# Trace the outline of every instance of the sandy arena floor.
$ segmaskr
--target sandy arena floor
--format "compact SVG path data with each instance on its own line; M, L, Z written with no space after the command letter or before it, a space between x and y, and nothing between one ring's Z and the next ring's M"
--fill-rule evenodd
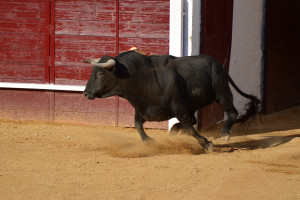
M150 136L156 139L156 143L149 145L143 144L140 140L138 134L135 129L93 126L83 126L29 122L0 121L0 199L6 200L13 199L36 199L41 200L56 199L141 199L146 200L163 199L174 200L179 199L234 200L238 199L245 200L293 200L300 199L300 106L263 117L264 125L258 122L247 127L233 126L231 142L224 144L219 137L221 129L218 125L210 130L201 133L214 142L215 148L213 153L205 154L194 138L182 135L169 136L167 131L157 130L147 130Z

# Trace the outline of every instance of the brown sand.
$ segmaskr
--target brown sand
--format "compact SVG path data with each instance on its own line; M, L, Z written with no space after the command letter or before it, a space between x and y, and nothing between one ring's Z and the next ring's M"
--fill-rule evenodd
M29 122L0 121L0 199L44 199L174 199L204 199L213 200L228 199L232 200L239 199L265 199L280 200L284 199L293 200L300 199L300 106L263 117L264 125L259 122L245 127L234 126L230 143L223 143L220 138L220 125L201 133L214 142L215 148L213 153L205 154L194 138L182 135L170 136L166 131L158 130L147 130L148 134L157 141L149 144L142 143L135 129L92 126L83 126Z

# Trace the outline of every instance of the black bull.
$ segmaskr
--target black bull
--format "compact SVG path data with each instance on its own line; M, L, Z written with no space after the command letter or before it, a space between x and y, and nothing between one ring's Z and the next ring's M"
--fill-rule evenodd
M210 104L215 101L219 103L226 113L228 118L222 130L222 136L225 141L230 140L230 130L235 122L244 122L256 115L260 101L254 96L243 93L235 84L219 62L214 58L208 55L204 55L185 57L176 57L168 55L156 55L146 56L134 51L129 51L120 54L113 58L106 55L99 59L87 60L83 61L94 65L91 75L84 92L84 96L90 99L107 97L117 95L128 100L135 109L135 127L139 133L143 141L151 139L145 132L143 127L144 121L163 121L175 117L180 121L172 127L171 132L177 132L180 130L196 138L207 152L212 151L213 144L204 137L197 133L193 126L196 122L194 114L198 109ZM237 119L238 113L233 104L233 97L229 87L229 83L243 96L251 100L246 106L246 113Z

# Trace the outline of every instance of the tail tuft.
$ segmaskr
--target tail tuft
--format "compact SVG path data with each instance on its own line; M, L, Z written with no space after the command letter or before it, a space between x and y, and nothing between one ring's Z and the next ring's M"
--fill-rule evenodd
M253 121L255 122L256 113L257 114L259 114L260 120L261 122L261 108L260 110L261 101L256 97L251 95L250 100L251 98L251 101L245 105L245 109L246 113L240 116L236 121L237 122L241 124L243 124L251 118L251 120L250 125Z

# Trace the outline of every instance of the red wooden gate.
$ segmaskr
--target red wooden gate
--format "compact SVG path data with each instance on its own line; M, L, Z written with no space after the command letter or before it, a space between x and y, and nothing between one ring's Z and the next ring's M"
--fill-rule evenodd
M146 1L142 0L76 0L1 0L0 5L0 39L1 43L0 50L0 82L36 83L51 83L61 85L86 85L92 66L82 63L81 60L96 57L100 57L106 54L114 56L123 51L127 51L131 46L137 46L144 51L156 54L168 54L169 22L169 0ZM88 101L82 97L82 93L2 89L0 95L0 111L3 118L74 122L104 125L125 126L132 126L134 110L128 102L117 97ZM167 122L148 124L148 127L167 128Z

